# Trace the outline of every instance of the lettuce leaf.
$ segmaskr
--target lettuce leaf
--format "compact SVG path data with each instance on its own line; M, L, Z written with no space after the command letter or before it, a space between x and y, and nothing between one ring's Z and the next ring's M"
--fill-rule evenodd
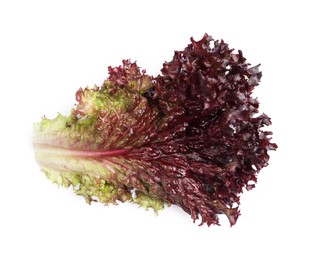
M259 66L250 67L240 50L237 54L222 41L215 41L206 34L201 40L196 42L191 37L191 43L182 51L176 51L172 61L163 63L162 74L154 78L148 75L135 64L125 59L121 67L108 67L109 75L101 87L79 89L76 94L77 103L68 117L60 114L54 119L44 118L34 125L34 143L36 159L42 170L53 182L66 187L72 186L76 194L84 196L87 202L99 201L105 204L129 201L140 205L145 208L153 208L156 212L164 208L165 204L176 204L189 213L194 221L201 217L201 224L219 224L218 214L226 214L231 225L235 224L240 213L239 208L240 195L244 188L248 190L255 186L258 172L269 163L268 151L277 149L277 145L271 142L271 132L262 130L263 127L271 124L270 118L264 114L258 116L259 102L251 96L253 88L258 85L261 77Z

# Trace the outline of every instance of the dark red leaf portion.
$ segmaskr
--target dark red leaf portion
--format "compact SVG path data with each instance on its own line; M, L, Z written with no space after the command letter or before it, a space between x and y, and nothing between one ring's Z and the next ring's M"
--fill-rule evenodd
M155 77L155 87L143 94L149 101L152 106L157 106L163 118L158 122L161 126L151 142L133 150L130 157L143 159L153 173L146 178L147 183L157 183L157 188L153 192L170 202L180 206L196 220L201 215L202 223L213 224L218 224L217 214L222 213L226 214L231 224L234 225L239 215L238 209L233 207L239 204L239 196L243 188L250 189L254 187L257 180L257 173L264 167L268 165L269 156L267 152L277 148L276 144L270 142L271 132L263 131L262 127L272 124L269 117L265 113L257 117L259 102L251 96L253 88L258 85L262 74L259 70L259 65L252 67L247 63L241 51L235 53L222 41L214 41L211 36L205 35L198 43L191 38L191 44L183 51L176 51L172 61L164 63L161 76Z

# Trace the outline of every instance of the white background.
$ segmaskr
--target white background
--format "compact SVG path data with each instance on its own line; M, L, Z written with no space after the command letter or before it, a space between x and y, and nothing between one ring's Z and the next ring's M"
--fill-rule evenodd
M0 198L0 259L240 259L311 259L310 246L310 127L310 38L310 9L305 1L159 1L1 1L0 6ZM107 65L118 66L125 57L134 60L150 74L157 75L164 61L171 60L174 50L182 50L190 41L191 35L198 41L206 31L216 39L223 38L232 48L243 50L245 57L254 65L261 63L263 74L262 82L254 94L261 103L260 111L266 113L272 118L273 124L270 128L274 133L274 140L279 146L278 152L271 152L270 165L260 173L257 188L242 195L241 204L241 215L236 225L231 228L225 218L221 217L221 226L210 227L193 224L190 217L177 207L171 207L155 217L153 213L129 204L105 207L99 204L87 205L82 198L76 196L69 190L58 188L47 180L34 160L32 145L32 123L40 120L43 115L54 117L57 112L67 113L74 104L74 92L80 87L100 85L107 75Z

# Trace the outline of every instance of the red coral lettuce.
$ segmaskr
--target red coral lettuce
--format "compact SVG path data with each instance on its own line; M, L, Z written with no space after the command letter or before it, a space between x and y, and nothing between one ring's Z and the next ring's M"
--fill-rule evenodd
M262 129L272 123L266 114L258 115L259 102L251 96L253 88L258 85L262 74L257 66L251 67L246 61L241 51L235 53L222 41L215 41L206 34L201 40L196 42L191 37L191 43L182 51L176 51L172 61L163 64L162 75L152 78L139 69L136 64L126 60L123 65L115 68L109 67L109 76L102 87L80 89L76 95L78 104L69 117L59 117L53 120L44 119L42 123L36 126L35 143L37 160L50 179L66 186L77 186L76 193L83 195L91 202L95 196L105 203L130 200L144 206L159 209L159 205L166 202L180 206L196 220L201 216L201 223L218 224L218 214L225 214L233 226L240 214L238 207L243 188L250 189L255 186L258 172L269 163L268 151L277 149L277 145L271 142L271 132Z

